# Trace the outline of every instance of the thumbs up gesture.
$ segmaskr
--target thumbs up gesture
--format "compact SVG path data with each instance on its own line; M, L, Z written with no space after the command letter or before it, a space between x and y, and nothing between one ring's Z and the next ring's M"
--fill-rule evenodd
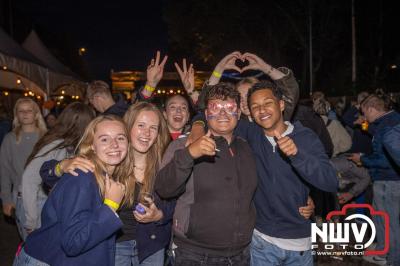
M278 131L274 131L274 135L276 139L277 144L280 150L287 156L293 156L297 154L298 150L296 145L292 139L287 136L283 137L281 135Z
M207 134L198 139L194 142L188 146L189 152L193 159L197 159L198 158L206 155L209 156L214 156L216 151L216 145L215 141L211 138L211 132L209 131L208 130Z

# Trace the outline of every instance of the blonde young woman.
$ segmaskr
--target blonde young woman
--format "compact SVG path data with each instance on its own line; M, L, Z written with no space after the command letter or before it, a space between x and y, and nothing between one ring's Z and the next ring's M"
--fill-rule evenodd
M14 111L13 130L5 136L0 149L0 166L1 188L1 193L3 212L6 216L11 216L18 201L22 204L21 195L21 182L25 164L28 157L32 151L33 147L40 137L44 135L47 130L46 126L38 105L31 98L19 98L14 107ZM23 217L23 214L16 213L16 222L21 235L22 229L22 225L19 217Z
M134 174L134 178L128 179L126 184L127 190L127 199L120 213L121 218L124 222L124 226L118 235L116 249L116 266L144 265L149 266L162 266L164 262L164 250L170 242L171 232L171 224L174 207L174 203L160 200L153 192L154 183L157 172L160 166L163 154L169 142L170 138L167 124L157 107L149 103L141 102L130 107L124 117L124 120L130 133L131 149L130 165L133 169ZM153 199L149 198L144 199L148 202L141 202L140 197L144 192L154 196ZM134 210L134 216L132 216L132 210ZM139 210L137 207L139 203Z
M65 174L51 191L42 211L42 227L29 234L24 247L14 262L15 266L30 265L114 265L115 238L116 232L121 228L122 223L116 212L125 194L125 179L131 176L128 166L124 165L129 145L127 130L122 120L114 116L109 115L96 117L87 127L78 146L78 155L86 158L94 164L94 170L89 172L77 171L77 176L70 174ZM122 168L117 170L118 166Z
M172 217L175 206L173 202L163 201L153 194L154 179L159 168L163 154L169 142L170 138L167 124L158 108L150 103L140 102L130 107L124 117L128 130L131 143L127 167L133 174L129 179L125 179L126 197L121 208L118 213L123 223L123 228L117 233L116 255L115 266L123 265L160 266L164 264L164 250L170 242ZM59 163L61 170L73 174L79 169L86 171L91 171L94 165L79 156L75 158L64 160ZM53 179L52 171L42 171L42 178L49 181ZM140 202L139 196L145 193L149 193L151 197L146 197L144 202Z

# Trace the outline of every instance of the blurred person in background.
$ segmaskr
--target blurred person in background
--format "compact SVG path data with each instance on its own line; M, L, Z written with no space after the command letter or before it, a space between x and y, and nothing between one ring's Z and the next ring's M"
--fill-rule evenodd
M92 108L82 103L76 102L68 105L60 115L56 122L55 126L50 129L36 144L32 152L27 160L26 167L22 177L22 204L17 204L17 213L25 214L19 218L23 223L22 240L26 239L27 234L40 227L41 223L41 210L47 198L47 192L43 187L43 183L39 172L43 163L51 159L61 160L72 156L80 138L82 137L86 127L95 117L95 113Z
M0 166L1 188L1 195L4 215L8 216L12 216L16 204L22 204L22 186L21 188L22 176L26 161L38 139L46 133L47 129L42 115L38 105L31 98L19 98L14 107L13 130L4 137L0 151ZM16 220L21 237L23 234L23 225L17 217L23 217L23 213L16 213Z

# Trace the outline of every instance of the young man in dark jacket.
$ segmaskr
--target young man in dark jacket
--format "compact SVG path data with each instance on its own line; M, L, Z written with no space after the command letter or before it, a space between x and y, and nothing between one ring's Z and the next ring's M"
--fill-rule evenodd
M357 163L360 163L369 170L373 183L373 205L376 210L388 212L390 225L389 230L390 241L388 259L376 256L369 257L365 256L365 260L376 263L377 262L384 263L386 259L389 265L400 265L400 224L399 220L400 212L400 169L388 152L385 148L390 143L390 135L388 139L387 133L391 132L400 122L400 114L393 110L389 110L383 99L375 95L369 95L361 104L361 110L369 124L369 132L373 137L372 144L373 152L370 154L352 154L350 159ZM385 228L383 219L379 216L373 216L377 232L377 243L376 250L383 250L385 241ZM392 141L398 141L400 139L392 139Z
M160 196L166 198L179 197L176 207L173 224L176 260L176 266L185 265L249 265L250 261L249 245L254 227L256 214L252 199L257 185L257 175L255 162L250 147L243 139L233 135L234 129L240 116L240 95L231 84L221 83L209 89L206 98L206 116L209 130L207 134L185 148L186 138L181 138L173 142L168 148L164 156L164 166L158 174L155 188Z
M285 106L280 89L272 82L263 81L254 85L248 92L248 104L252 117L256 123L246 123L241 121L236 129L235 133L247 139L255 155L258 175L258 185L254 200L257 212L257 218L251 246L251 265L313 265L311 251L311 227L310 222L299 215L298 207L306 205L309 190L308 183L324 191L333 192L337 190L337 180L336 173L327 156L323 146L314 132L297 122L293 124L283 120L283 113Z

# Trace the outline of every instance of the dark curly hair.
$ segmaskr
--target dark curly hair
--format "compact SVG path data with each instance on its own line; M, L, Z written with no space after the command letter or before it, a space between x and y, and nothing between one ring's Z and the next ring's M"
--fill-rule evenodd
M236 90L234 85L230 83L224 82L222 82L215 85L211 86L210 87L210 88L206 94L205 101L205 106L209 106L208 105L209 100L218 99L222 100L226 100L228 98L234 99L237 104L237 106L240 106L240 93Z
M250 106L250 98L252 94L259 90L267 89L271 90L275 98L276 97L278 100L282 100L283 99L283 95L281 89L274 83L270 81L266 80L262 81L261 81L255 84L250 88L248 92L247 97L248 106Z

